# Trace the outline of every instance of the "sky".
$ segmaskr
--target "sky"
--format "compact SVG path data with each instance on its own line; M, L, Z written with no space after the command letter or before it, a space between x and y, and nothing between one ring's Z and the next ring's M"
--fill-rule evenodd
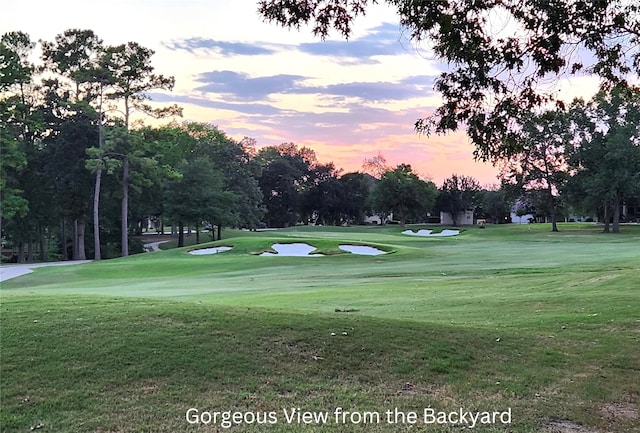
M233 139L254 138L260 147L291 142L314 149L320 162L332 162L345 172L361 170L365 159L382 153L390 167L408 162L421 177L433 180L438 185L452 174L473 176L483 185L497 184L498 169L490 164L473 161L473 146L463 131L442 135L425 136L416 133L413 126L417 119L428 116L442 101L433 88L434 79L448 67L433 58L425 47L417 47L404 35L394 11L383 4L371 7L365 17L356 20L351 38L346 42L334 32L325 41L313 36L309 28L290 30L265 22L258 16L256 0L104 0L98 3L72 0L6 0L0 15L0 33L19 30L28 33L32 40L49 40L70 28L91 29L110 46L134 41L155 51L152 62L158 74L176 77L173 91L154 91L149 94L157 104L177 104L183 108L183 120L213 123ZM592 78L583 77L559 83L560 91L567 95L591 97L596 87Z

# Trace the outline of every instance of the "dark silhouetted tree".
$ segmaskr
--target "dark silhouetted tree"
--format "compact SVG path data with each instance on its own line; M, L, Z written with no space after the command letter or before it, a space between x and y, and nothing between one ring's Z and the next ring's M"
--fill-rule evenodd
M426 217L426 213L433 207L437 194L437 187L431 182L421 180L413 171L410 165L402 164L384 173L372 194L371 199L374 210L386 214L393 213L403 227L409 218L416 218L420 219Z
M454 226L459 226L458 218L465 210L474 210L476 206L480 203L480 195L481 187L477 180L468 176L454 174L444 180L437 199L438 207L445 212L450 213Z

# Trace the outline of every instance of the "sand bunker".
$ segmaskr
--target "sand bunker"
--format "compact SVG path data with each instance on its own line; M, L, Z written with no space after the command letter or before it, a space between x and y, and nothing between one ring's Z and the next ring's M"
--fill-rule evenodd
M189 254L196 255L207 255L219 253L231 250L232 248L233 247L221 246L220 247L216 247L208 248L193 250L189 251Z
M435 233L431 230L422 229L417 232L413 232L412 230L406 230L402 232L402 234L414 236L431 237L435 237L452 236L459 235L460 231L458 230L443 230L439 233Z
M316 248L305 243L277 244L272 244L271 248L278 253L264 252L260 256L287 256L320 257L325 256L322 254L309 254L313 251L317 249ZM339 248L344 251L355 254L364 255L376 255L385 254L385 252L376 248L367 246L343 245L339 245Z
M380 250L376 248L367 246L343 245L339 245L340 249L347 252L360 255L376 255L385 254L385 251Z
M278 253L264 252L260 256L297 256L312 257L316 257L323 256L320 254L309 254L317 248L310 245L303 243L279 244L278 243L273 245L270 247Z

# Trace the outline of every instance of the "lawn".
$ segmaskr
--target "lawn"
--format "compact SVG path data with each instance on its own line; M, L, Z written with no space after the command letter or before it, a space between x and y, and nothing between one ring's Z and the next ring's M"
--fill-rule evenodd
M564 223L560 233L551 233L548 225L468 227L458 237L423 238L401 235L401 227L299 227L273 232L227 232L223 241L203 244L232 246L232 251L199 257L186 253L195 246L76 266L38 269L33 273L1 284L1 321L0 432L20 432L38 428L48 432L192 432L207 431L269 432L408 431L458 432L471 425L470 416L478 415L474 432L553 432L611 433L640 432L640 226L623 226L621 234L602 234L599 226ZM260 257L274 242L307 242L325 257ZM374 245L387 253L378 257L339 253L338 244ZM471 413L460 423L460 411Z

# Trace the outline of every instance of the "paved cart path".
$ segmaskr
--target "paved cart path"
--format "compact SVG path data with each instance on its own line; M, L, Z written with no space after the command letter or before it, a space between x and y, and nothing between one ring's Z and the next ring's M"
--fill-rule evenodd
M8 264L0 266L0 282L33 272L33 269L40 267L53 266L63 266L83 264L91 261L89 260L77 260L75 261L47 262L47 263L18 264Z

